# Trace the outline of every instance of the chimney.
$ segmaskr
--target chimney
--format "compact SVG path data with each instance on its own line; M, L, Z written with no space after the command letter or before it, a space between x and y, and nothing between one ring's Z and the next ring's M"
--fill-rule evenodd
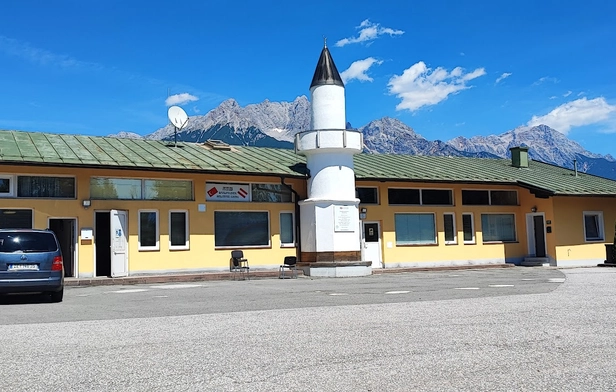
M512 166L520 168L528 168L529 164L528 153L528 147L524 147L520 146L521 147L514 147L510 148L512 160Z

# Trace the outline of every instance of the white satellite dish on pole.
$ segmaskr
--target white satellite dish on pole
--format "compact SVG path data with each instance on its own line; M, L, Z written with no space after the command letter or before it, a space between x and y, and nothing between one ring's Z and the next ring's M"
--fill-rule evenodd
M168 108L168 117L170 121L174 126L175 130L175 144L177 147L177 132L185 127L188 121L188 117L185 111L180 107L175 105Z

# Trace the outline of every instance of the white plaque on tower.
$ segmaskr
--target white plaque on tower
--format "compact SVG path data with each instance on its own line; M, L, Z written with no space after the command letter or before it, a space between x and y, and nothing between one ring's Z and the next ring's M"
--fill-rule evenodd
M337 232L353 232L357 226L354 218L355 214L354 215L355 210L350 206L336 206L334 210L334 219L335 225L334 230Z

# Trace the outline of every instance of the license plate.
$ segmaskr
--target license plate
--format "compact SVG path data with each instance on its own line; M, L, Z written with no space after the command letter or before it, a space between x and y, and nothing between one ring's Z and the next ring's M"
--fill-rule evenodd
M8 267L9 272L10 271L23 270L39 270L39 268L37 264L10 264Z

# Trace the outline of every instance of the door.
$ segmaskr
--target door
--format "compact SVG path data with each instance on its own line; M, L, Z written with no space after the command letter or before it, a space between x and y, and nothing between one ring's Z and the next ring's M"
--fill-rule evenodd
M76 230L76 219L71 219L49 218L49 229L53 231L58 239L60 246L63 258L65 277L75 277L75 262L76 258L75 255L77 247Z
M128 275L127 225L127 215L126 211L116 210L110 210L110 217L111 257L111 277L120 277Z
M382 262L381 245L379 222L363 222L362 239L362 261L372 261L372 268L383 268Z
M543 215L534 215L533 218L534 235L535 245L535 249L536 257L545 257L546 255L545 233Z
M546 257L547 254L546 249L546 235L544 215L543 213L526 214L528 248L528 254L537 257Z

